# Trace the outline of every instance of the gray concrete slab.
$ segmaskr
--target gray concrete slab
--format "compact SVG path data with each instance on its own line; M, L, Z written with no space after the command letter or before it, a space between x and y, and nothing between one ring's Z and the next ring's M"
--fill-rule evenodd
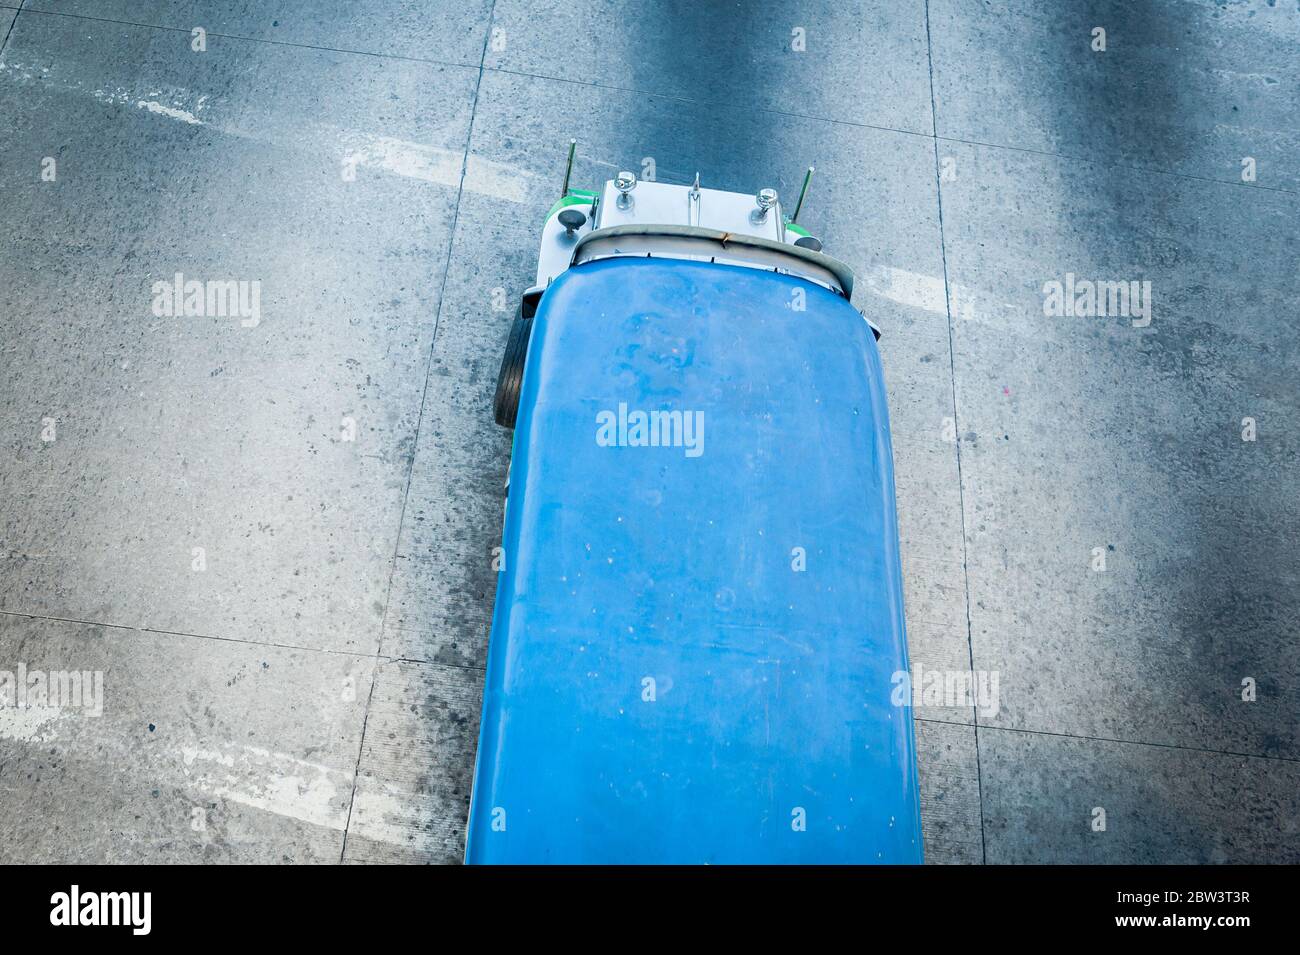
M510 434L497 427L491 416L491 393L496 373L473 384L436 373L431 375L426 402L426 417L415 459L399 551L395 564L382 652L392 657L476 668L484 667L499 565L493 563L501 537ZM465 466L477 457L478 468Z
M1067 5L1026 0L998 0L977 4L959 0L930 0L929 11L938 134L944 137L1172 171L1222 181L1243 182L1243 159L1254 159L1252 186L1295 191L1300 187L1300 57L1300 24L1294 4L1272 0L1151 0L1135 4L1117 0L1091 0Z
M883 5L854 1L831 4L764 0L703 3L667 0L645 7L611 5L594 0L496 1L485 64L492 68L674 97L692 103L720 103L930 134L931 123L923 0L907 0ZM688 134L700 127L701 114L679 103L675 108L679 131ZM777 134L787 120L751 111L748 118L756 130ZM636 98L625 94L619 101L634 108Z
M482 671L470 668L410 663L385 663L378 666L369 711L343 861L443 863L459 863L463 858L482 695Z
M0 413L9 464L0 472L5 570L0 582L0 608L52 616L331 649L376 650L470 117L477 70L215 38L198 54L173 32L76 18L21 15L0 61L0 110L15 120L0 146L0 186L6 194L7 241L0 262L0 305L8 318L0 365L11 396ZM234 280L261 287L257 316L158 316L154 282L172 283L175 273L203 282ZM58 161L55 182L40 179L46 156Z
M1200 183L981 147L952 146L958 178L942 185L949 274L959 306L955 332L975 667L1001 672L1002 707L995 725L1295 758L1300 666L1295 652L1300 570L1300 482L1294 465L1300 450L1300 396L1295 387L1296 350L1278 322L1300 290L1285 251L1297 237L1296 198L1235 185ZM1152 319L1122 315L1044 316L1045 283L1078 279L1151 282ZM1258 421L1257 440L1243 441L1243 418ZM1243 679L1257 684L1257 699L1243 702Z
M925 670L949 674L970 673L970 660L966 613L966 589L949 343L943 304L942 268L937 275L887 267L875 288L868 284L859 292L857 305L870 313L890 316L880 346L890 407L890 421L910 663L918 686L923 686ZM915 699L917 716L934 720L972 722L972 710L960 700L923 702ZM886 232L879 237L886 248L892 244Z
M981 828L979 767L974 727L955 723L935 721L927 718L915 720L925 864L976 864L983 861L983 845Z
M480 62L491 0L368 0L363 5L342 0L314 0L309 5L284 0L112 0L27 0L24 9L30 12L60 13L156 26L188 33L198 26L209 34L477 66Z
M995 729L980 729L980 753L988 863L1189 864L1226 863L1295 863L1300 860L1300 763L1168 747L1042 735Z
M351 798L372 660L354 655L268 647L237 641L206 639L0 614L0 770L0 861L7 863L338 862ZM13 683L5 690L4 672L16 680L22 666L35 693L36 673L99 672L100 689L68 697L27 697L20 708Z

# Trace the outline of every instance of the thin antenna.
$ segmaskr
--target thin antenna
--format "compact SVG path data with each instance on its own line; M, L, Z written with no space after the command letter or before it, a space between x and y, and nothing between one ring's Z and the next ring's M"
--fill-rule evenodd
M568 195L569 191L570 178L576 152L576 139L571 139L569 146L568 155L561 196L561 198Z
M790 219L790 223L796 223L809 188L814 171L814 167L810 166L806 172L799 196L793 213Z

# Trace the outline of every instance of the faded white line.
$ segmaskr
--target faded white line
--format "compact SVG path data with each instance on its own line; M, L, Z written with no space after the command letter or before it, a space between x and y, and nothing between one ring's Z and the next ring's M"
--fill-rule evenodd
M376 169L404 177L424 180L453 188L461 185L461 152L391 137L367 137L361 145L345 151L342 161L344 167L354 172L361 167ZM466 163L463 187L466 191L522 204L527 200L529 183L532 174L518 167L470 155Z
M347 806L339 797L341 792L351 790L351 774L316 763L255 747L228 744L223 747L183 746L182 755L187 781L215 797L325 828L343 831L347 822Z
M354 799L350 835L421 851L430 851L441 847L426 826L430 818L424 813L427 807L414 800L410 794L358 789Z
M31 743L42 743L50 741L57 733L57 729L53 724L63 716L62 707L46 706L16 706L7 704L0 706L0 739Z
M947 301L943 279L899 268L880 266L856 278L855 289L865 290L899 304L923 309L930 312L947 315Z
M166 116L189 124L202 125L204 123L190 112L179 108L169 107L155 101L138 100L135 105L139 108L143 108L153 113Z
M372 137L360 147L344 153L343 166L355 170L359 167L368 167L383 170L403 177L420 179L455 188L460 180L460 154L453 151L388 137Z
M282 147L310 149L327 154L336 151L343 172L350 176L363 169L429 182L452 190L461 185L462 151L318 123L295 129L280 137L269 136L263 129L282 130L284 117L244 113L243 129L198 116L209 106L207 94L195 96L190 90L176 87L133 90L123 87L89 89L83 82L57 77L46 67L10 62L0 64L0 69L23 81L38 82L114 105L128 105L189 125L203 125L223 134ZM463 187L466 191L514 203L527 202L536 175L522 167L470 155L466 163Z
M467 164L464 188L474 193L517 203L527 202L529 193L529 180L535 178L534 174L519 167L470 155Z
M858 276L855 285L855 293L869 293L907 307L918 308L936 315L948 315L949 303L943 278L894 267L878 266ZM951 287L951 312L954 322L972 322L998 327L1012 327L1024 320L1024 310L1014 303L1000 302L975 289L954 283Z

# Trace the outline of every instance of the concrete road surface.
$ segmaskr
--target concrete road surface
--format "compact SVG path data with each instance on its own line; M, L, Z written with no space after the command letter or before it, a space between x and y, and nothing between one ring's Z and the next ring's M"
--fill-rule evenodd
M792 195L810 163L818 172L802 221L858 273L855 303L884 330L912 664L945 677L998 683L985 707L937 691L916 707L926 856L929 862L1300 862L1300 268L1300 12L1296 0L904 0L821 3L466 0L263 0L0 0L0 673L87 674L82 696L59 705L0 706L0 861L458 862L462 851L511 436L492 423L491 392L515 300L532 279L540 222L559 191L568 139L579 140L574 185L593 186L623 168L671 182ZM169 290L188 281L235 283L226 315L188 315Z

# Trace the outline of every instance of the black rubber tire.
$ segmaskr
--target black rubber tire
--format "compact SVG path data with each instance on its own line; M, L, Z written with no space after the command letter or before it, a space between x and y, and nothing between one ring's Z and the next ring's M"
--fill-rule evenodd
M494 400L494 414L496 422L502 427L513 429L517 418L524 367L533 319L523 317L522 304L512 323L501 364Z

